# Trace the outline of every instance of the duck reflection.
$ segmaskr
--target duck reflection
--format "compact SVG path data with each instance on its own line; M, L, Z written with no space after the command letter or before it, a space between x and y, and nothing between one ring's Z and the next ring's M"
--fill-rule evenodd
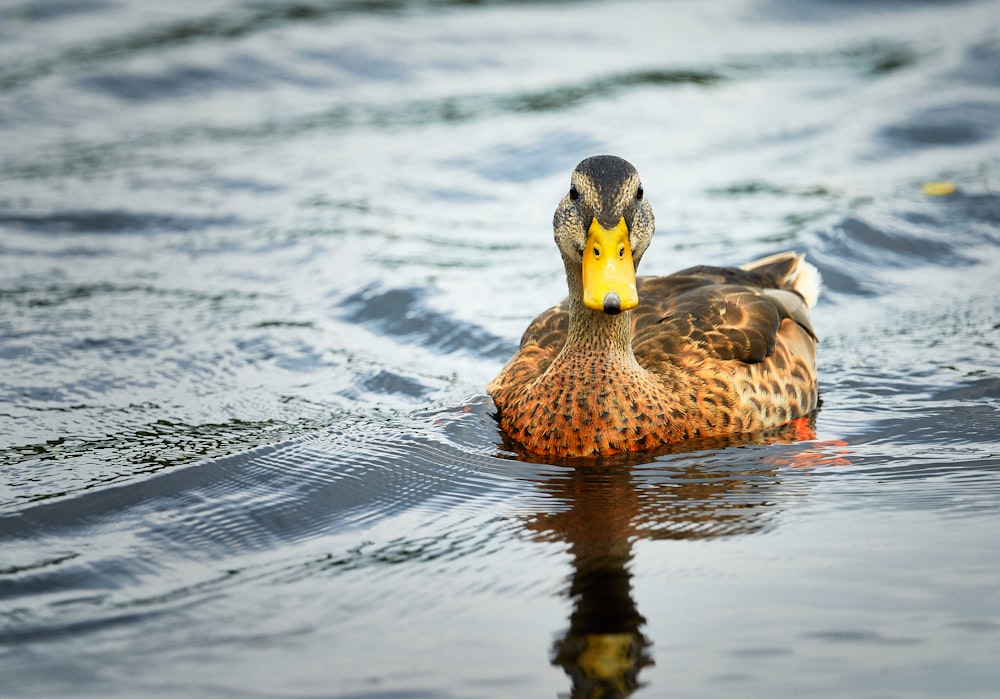
M540 515L531 522L531 529L545 538L555 537L568 543L574 564L568 591L574 606L568 631L554 644L552 661L564 669L572 681L572 697L625 697L639 686L638 674L642 667L652 663L648 640L640 630L645 622L632 597L630 565L635 531L633 520L639 510L639 497L628 470L613 469L593 470L578 468L568 472L568 478L550 481L542 485L570 507L565 511Z
M632 595L633 544L638 540L707 538L749 533L768 528L780 510L783 469L790 464L810 464L822 454L799 445L773 451L727 449L716 453L688 454L641 465L618 460L612 463L573 463L537 482L554 507L530 516L526 526L536 540L565 542L573 560L568 592L574 606L567 629L554 644L551 661L565 670L572 683L571 697L588 699L626 697L640 686L639 675L643 667L653 664L652 643L642 632L645 622ZM793 440L811 433L811 429L790 436Z

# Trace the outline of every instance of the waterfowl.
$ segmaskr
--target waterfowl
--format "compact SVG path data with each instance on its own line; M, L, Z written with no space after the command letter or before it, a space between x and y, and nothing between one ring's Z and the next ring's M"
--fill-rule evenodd
M654 216L635 167L615 156L596 156L583 160L572 173L569 189L553 214L554 237L565 267L569 295L558 305L540 314L523 333L519 350L488 386L503 435L517 448L531 454L568 457L639 451L692 439L765 431L810 414L817 407L816 338L807 313L819 294L819 273L800 253L779 253L736 268L699 266L662 277L636 277L636 269L654 234Z

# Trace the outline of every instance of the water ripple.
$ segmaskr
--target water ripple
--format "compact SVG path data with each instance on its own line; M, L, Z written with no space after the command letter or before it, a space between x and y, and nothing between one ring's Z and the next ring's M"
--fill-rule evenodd
M427 289L406 288L386 289L379 285L372 285L349 296L338 304L346 320L370 327L379 334L400 339L442 352L466 352L476 356L503 358L510 356L515 348L510 341L493 335L479 326L462 322L433 310L425 303Z
M112 233L125 232L132 233L151 230L164 231L201 231L210 227L235 227L246 223L233 215L216 217L190 217L123 210L82 210L78 211L58 211L40 215L19 214L10 212L0 212L0 225L15 226L29 231L45 233Z
M125 56L182 47L197 41L228 41L281 24L310 22L363 12L383 12L402 9L409 3L403 1L381 0L376 1L354 0L350 2L331 2L259 3L236 12L230 11L181 19L123 33L117 36L68 48L55 55L20 64L9 65L0 74L0 90L10 90L54 72L82 65L88 65L120 60ZM29 5L23 10L28 18L52 16L43 6L36 11ZM89 9L100 9L100 4L92 4ZM18 15L18 10L7 10L11 15Z

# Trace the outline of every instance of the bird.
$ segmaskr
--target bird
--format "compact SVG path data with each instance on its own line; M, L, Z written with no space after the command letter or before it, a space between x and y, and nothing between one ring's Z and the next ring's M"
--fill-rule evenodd
M517 352L487 387L505 444L531 456L585 457L644 451L694 440L762 432L814 414L819 402L816 367L816 336L808 314L820 294L820 272L800 253L789 251L763 257L738 267L696 266L665 276L636 276L636 270L654 235L654 215L635 166L613 155L597 155L582 160L571 173L569 188L559 202L553 217L554 238L564 263L568 294L562 302L538 315L524 331Z

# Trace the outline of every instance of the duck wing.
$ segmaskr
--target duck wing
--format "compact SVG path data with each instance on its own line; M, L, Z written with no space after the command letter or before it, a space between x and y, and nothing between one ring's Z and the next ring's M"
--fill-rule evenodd
M782 287L784 282L780 277L754 270L700 266L663 277L642 277L637 281L641 303L633 312L633 348L639 363L654 371L656 364L666 362L677 364L698 358L759 363L772 354L778 341L778 331L784 319L790 319L799 325L815 340L815 335L808 317L808 304L797 291Z

